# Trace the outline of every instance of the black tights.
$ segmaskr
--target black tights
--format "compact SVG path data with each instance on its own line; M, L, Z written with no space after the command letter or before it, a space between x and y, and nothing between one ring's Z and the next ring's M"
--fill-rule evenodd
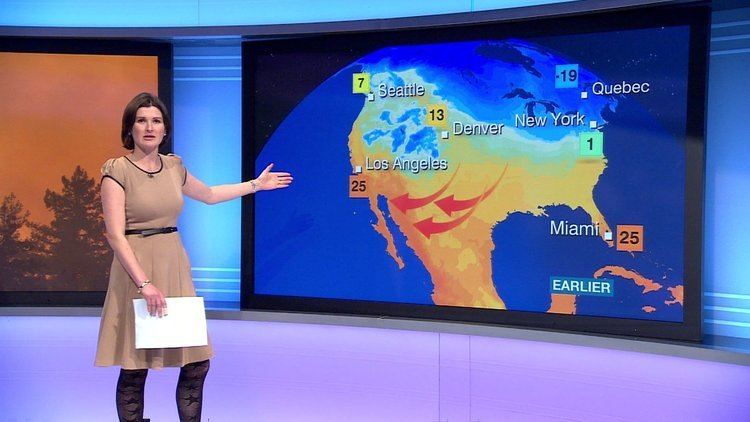
M140 422L143 420L144 400L144 388L148 369L129 370L121 369L117 384L116 395L116 403L118 416L120 422Z
M204 361L187 364L181 368L176 391L176 398L179 417L181 422L200 422L201 418L203 391L204 382L210 366L209 359Z
M210 366L209 360L187 364L181 368L176 391L176 398L179 417L181 422L200 422L201 418L203 389L205 379ZM116 402L118 417L121 422L142 422L144 407L144 389L148 369L129 370L121 369L117 384L116 397Z

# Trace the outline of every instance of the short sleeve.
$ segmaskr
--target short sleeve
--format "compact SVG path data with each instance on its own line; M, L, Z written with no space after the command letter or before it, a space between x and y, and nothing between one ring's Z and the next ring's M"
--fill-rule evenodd
M187 170L183 163L183 161L181 157L175 154L170 153L168 156L172 157L175 161L178 168L177 170L179 171L182 177L182 186L184 186L186 182L187 176Z
M123 190L125 189L124 182L125 182L124 171L117 161L118 160L113 158L106 161L101 168L102 182L104 178L110 178L123 188Z

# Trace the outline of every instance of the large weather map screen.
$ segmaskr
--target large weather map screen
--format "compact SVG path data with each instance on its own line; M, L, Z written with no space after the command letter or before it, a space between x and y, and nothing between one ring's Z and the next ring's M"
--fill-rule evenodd
M272 162L292 172L296 180L290 189L255 197L254 275L253 294L605 317L674 322L683 322L687 115L690 25L676 25L602 32L528 37L465 37L455 40L397 42L393 39L358 49L278 48L271 41L253 57L253 132L257 170Z

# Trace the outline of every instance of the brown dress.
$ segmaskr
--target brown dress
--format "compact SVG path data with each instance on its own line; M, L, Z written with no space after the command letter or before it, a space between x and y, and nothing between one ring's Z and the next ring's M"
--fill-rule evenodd
M158 349L135 349L133 298L141 298L134 283L124 268L115 256L112 264L107 294L103 307L95 362L96 366L120 366L124 369L175 367L208 359L213 355L211 345L194 347ZM124 189L126 229L140 229L174 227L183 205L182 187L185 182L187 173L179 156L171 155L159 155L162 165L158 171L149 173L139 168L126 157L111 159L102 166L102 175L114 180ZM189 260L178 232L148 236L130 235L126 237L139 263L152 283L167 297L195 296Z

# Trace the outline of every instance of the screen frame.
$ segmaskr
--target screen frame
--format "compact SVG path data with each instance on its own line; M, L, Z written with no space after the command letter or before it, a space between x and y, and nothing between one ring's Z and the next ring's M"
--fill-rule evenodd
M690 43L687 96L685 159L684 288L683 319L682 323L648 320L485 309L370 301L256 294L254 290L254 196L245 197L242 204L241 309L392 317L423 320L432 319L553 330L572 331L623 336L692 341L700 341L702 337L702 247L706 133L705 126L710 7L700 4L646 7L618 11L524 20L380 32L370 31L357 33L335 34L243 42L243 146L242 157L243 181L256 176L255 160L265 141L255 141L253 120L254 98L252 82L255 55L278 51L298 51L305 48L320 50L329 39L344 38L354 45L386 45L390 42L404 44L425 42L437 28L453 41L474 37L492 27L494 36L526 37L574 34L681 25L690 26ZM526 24L533 20L537 25L531 28Z
M174 121L173 104L173 45L167 42L79 38L10 37L0 36L0 52L21 53L99 55L156 56L158 64L158 80L159 98L163 101ZM107 291L0 291L0 306L49 307L59 306L63 307L102 306ZM171 140L160 147L160 152L167 153L174 149Z

